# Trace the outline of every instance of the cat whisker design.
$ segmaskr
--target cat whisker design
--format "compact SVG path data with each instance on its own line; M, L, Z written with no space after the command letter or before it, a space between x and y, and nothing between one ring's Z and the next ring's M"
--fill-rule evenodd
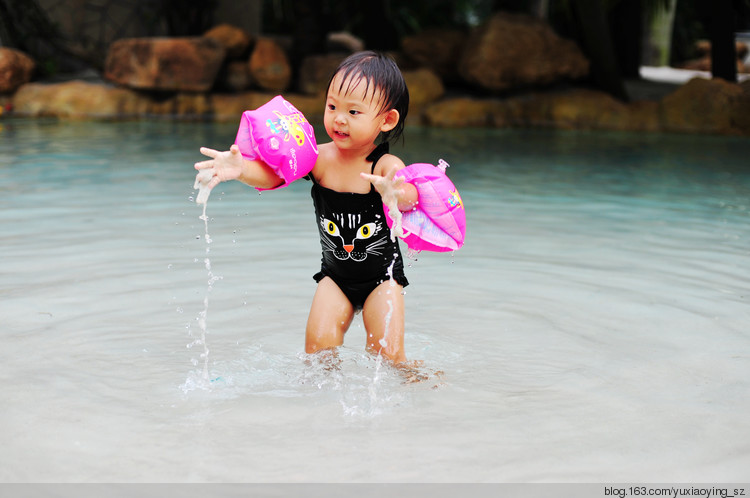
M357 262L364 261L369 253L380 256L384 253L380 250L387 244L386 236L375 237L382 232L382 221L362 223L361 217L357 215L341 216L334 215L335 221L321 216L319 227L321 234L322 247L324 251L332 253L339 260L345 260L350 259Z

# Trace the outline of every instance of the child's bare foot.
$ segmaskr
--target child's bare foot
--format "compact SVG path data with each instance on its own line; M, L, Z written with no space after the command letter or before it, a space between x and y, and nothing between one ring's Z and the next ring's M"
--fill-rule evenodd
M410 384L428 381L433 377L439 381L438 384L434 385L433 390L443 384L442 379L445 372L441 371L425 372L423 361L416 360L399 363L396 366L404 378L403 384Z

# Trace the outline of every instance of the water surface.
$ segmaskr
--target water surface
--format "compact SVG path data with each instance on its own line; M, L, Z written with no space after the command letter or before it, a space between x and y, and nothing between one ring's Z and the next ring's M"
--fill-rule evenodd
M750 344L748 290L750 267L750 140L740 138L559 132L407 129L405 146L393 149L408 162L447 160L468 212L467 245L454 255L422 253L408 268L406 355L421 362L428 381L411 384L364 352L364 327L355 319L335 369L303 354L304 329L320 255L308 183L261 195L239 184L224 184L213 191L207 208L210 245L193 196L193 168L201 144L222 149L233 141L234 126L157 123L77 123L10 120L0 122L0 309L2 346L0 432L0 482L693 482L746 481L750 460ZM205 335L199 323L208 298Z

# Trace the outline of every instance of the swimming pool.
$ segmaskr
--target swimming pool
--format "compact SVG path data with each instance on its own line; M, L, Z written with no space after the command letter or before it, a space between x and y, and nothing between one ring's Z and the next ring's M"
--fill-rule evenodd
M308 185L300 182L282 191L259 194L239 184L223 184L212 193L207 210L210 245L192 187L198 146L225 147L233 140L235 126L159 122L102 123L8 120L0 122L0 242L3 252L0 288L3 345L0 474L1 482L693 482L746 481L750 460L750 345L748 280L750 261L750 140L744 138L537 131L407 129L405 146L393 150L408 162L447 160L469 215L466 246L455 254L422 254L408 266L406 350L410 359L423 361L427 381L411 384L364 352L364 328L356 319L341 350L339 368L330 369L303 354L304 328L320 256Z

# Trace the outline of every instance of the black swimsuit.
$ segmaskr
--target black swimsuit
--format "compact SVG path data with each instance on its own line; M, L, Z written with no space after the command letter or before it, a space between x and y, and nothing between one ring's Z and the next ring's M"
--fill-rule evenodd
M381 283L393 277L396 282L405 287L408 283L403 270L403 262L398 242L391 241L380 194L371 186L370 192L364 194L335 191L322 186L309 174L313 183L311 191L320 236L322 251L321 271L312 277L318 282L327 276L335 282L356 309L361 309L370 293ZM389 151L388 143L382 143L365 159L372 162L372 172L378 160Z

